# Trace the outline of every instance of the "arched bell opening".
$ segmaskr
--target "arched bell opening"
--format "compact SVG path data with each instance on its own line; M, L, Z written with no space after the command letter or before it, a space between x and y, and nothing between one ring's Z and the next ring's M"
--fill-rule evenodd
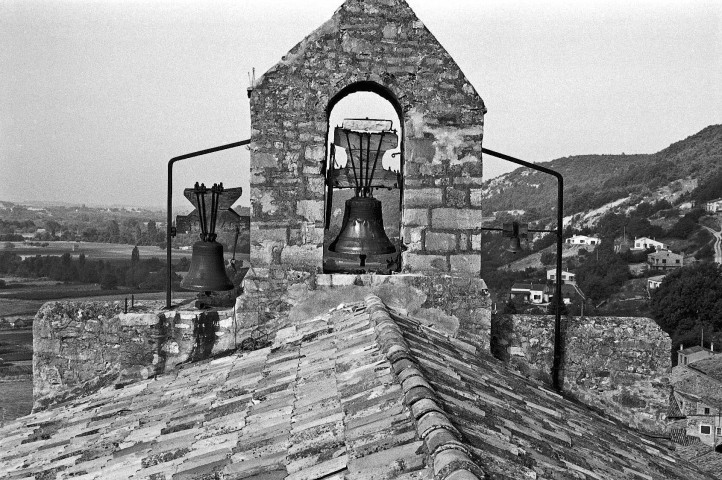
M327 110L328 127L325 172L326 189L325 202L326 207L323 266L326 273L373 273L388 274L401 268L401 243L400 238L403 159L403 119L400 104L389 90L372 82L361 82L345 88L330 101Z

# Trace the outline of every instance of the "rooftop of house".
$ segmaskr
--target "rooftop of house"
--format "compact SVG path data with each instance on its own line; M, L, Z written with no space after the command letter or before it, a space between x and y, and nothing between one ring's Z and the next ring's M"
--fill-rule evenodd
M415 319L385 306L376 296L368 296L365 301L341 306L277 332L271 346L188 365L184 368L119 389L107 388L16 420L0 429L0 469L8 479L43 478L105 479L110 478L194 479L207 478L252 479L432 479L450 480L548 478L603 479L713 479L692 464L674 457L666 445L645 437L514 372L466 341L420 324Z
M530 290L539 291L543 291L545 287L544 283L538 282L540 283L514 283L511 288L511 290L523 290L532 291Z
M676 258L682 258L682 255L673 252L668 250L659 250L661 251L656 251L648 254L647 257L650 258L662 257L669 258L671 257Z
M679 352L686 355L694 353L702 352L704 351L712 353L719 353L712 350L699 345L694 345L696 346L689 347L679 350ZM695 367L697 364L697 362L695 362Z
M648 281L659 282L661 282L664 278L667 275L656 275L658 276L653 276L648 278Z
M710 377L722 383L722 355L719 355L720 351L714 351L707 349L703 349L716 355L689 364L688 367L701 372Z

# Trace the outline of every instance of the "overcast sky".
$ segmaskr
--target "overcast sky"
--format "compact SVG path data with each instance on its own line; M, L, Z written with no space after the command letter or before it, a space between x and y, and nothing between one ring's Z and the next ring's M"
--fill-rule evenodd
M166 171L169 158L185 153L249 138L248 73L255 67L258 76L280 60L287 51L332 15L343 0L187 1L95 1L3 0L0 4L0 200L56 200L76 203L163 206L166 198ZM722 1L623 1L407 0L412 8L458 63L486 103L484 146L531 161L546 161L563 156L594 153L653 153L712 124L722 124ZM178 206L181 190L197 181L247 187L248 151L235 150L177 164L174 180ZM485 159L488 178L512 167Z

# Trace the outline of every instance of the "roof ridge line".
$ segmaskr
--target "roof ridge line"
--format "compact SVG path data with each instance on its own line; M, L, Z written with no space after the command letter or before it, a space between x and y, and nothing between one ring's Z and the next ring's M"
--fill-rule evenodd
M485 471L471 459L469 448L463 443L461 435L439 404L436 393L420 369L404 338L401 329L391 317L386 306L378 296L371 294L364 299L368 313L375 331L377 342L391 365L395 376L401 385L404 393L404 403L410 410L414 419L417 434L426 447L433 470L435 480L481 480L487 477Z

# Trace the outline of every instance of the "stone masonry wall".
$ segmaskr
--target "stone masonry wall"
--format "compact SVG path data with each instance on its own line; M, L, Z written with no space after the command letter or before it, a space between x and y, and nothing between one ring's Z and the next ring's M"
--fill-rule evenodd
M168 312L158 305L137 306L133 312L124 313L119 303L80 302L49 302L44 305L36 315L33 327L33 359L34 409L41 409L66 398L89 393L105 385L128 383L174 369L180 363L200 360L223 351L231 349L250 335L255 325L241 325L233 320L233 310L212 310L200 311L191 308Z
M379 92L397 106L402 120L403 188L402 237L408 248L402 259L404 272L451 272L457 275L478 276L480 264L481 187L482 179L481 146L485 108L481 99L453 60L403 0L347 0L332 18L293 48L282 60L259 79L250 96L252 129L251 138L251 199L252 203L251 264L263 268L283 265L287 268L273 273L281 276L287 269L317 272L322 266L324 226L324 177L322 171L326 160L327 110L341 95L357 88Z
M625 422L635 428L657 432L665 430L670 384L671 363L669 356L671 340L652 319L632 317L574 317L565 321L563 389L583 402ZM501 344L511 363L524 373L549 382L553 356L553 337L554 317L546 315L501 315L493 319L493 325L507 321L508 329L492 326L493 344Z

